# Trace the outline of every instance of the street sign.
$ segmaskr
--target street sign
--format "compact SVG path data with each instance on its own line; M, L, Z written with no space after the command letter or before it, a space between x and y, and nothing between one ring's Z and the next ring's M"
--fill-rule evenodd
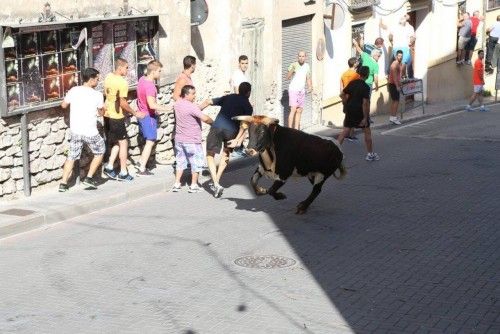
M409 95L413 95L417 93L422 93L423 91L423 83L421 79L407 79L409 80L402 81L402 85L401 88L402 94L407 96Z
M410 110L415 108L422 107L422 113L425 113L425 109L424 102L425 104L423 93L423 83L422 79L416 79L406 79L401 81L401 100L402 100L400 113L401 115L401 120L403 117L403 112ZM421 100L419 104L416 100L409 107L406 100L407 96L415 95L416 94L421 94Z

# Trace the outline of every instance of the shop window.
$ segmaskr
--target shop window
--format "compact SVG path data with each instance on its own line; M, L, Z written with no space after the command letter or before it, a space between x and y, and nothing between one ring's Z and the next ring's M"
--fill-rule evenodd
M8 37L12 43L3 48L4 56L6 91L6 102L8 111L35 106L61 99L70 88L78 84L81 68L85 66L84 55L84 46L74 49L71 42L75 35L79 35L80 27L35 32L21 31L11 33Z
M152 16L131 19L101 22L87 22L71 25L63 24L45 25L29 27L0 27L0 37L3 37L0 52L0 87L0 105L1 117L28 111L44 109L58 105L70 88L80 83L80 73L83 68L91 66L99 70L102 78L113 71L115 59L119 57L126 59L130 65L127 80L133 89L141 76L145 74L147 63L157 57L158 43L158 19ZM88 43L77 43L84 34L86 28ZM102 79L98 88L102 88Z
M99 70L103 78L109 73L113 71L114 63L117 58L122 58L128 61L129 67L127 78L129 85L133 88L137 83L139 78L145 74L148 62L156 58L157 51L156 28L156 22L150 19L137 21L105 22L93 26L91 30L92 42L92 66ZM102 80L99 87L102 88Z
M487 3L487 10L491 10L495 9L500 8L500 0L488 0Z

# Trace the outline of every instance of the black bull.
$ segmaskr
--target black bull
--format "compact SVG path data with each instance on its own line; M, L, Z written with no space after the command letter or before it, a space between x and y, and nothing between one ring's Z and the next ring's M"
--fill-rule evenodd
M260 164L250 180L256 195L270 194L276 200L286 199L286 195L278 191L290 176L306 176L313 186L312 192L306 199L298 204L296 214L304 214L309 206L319 194L326 179L332 175L338 179L344 178L346 171L342 163L343 154L338 145L331 140L325 139L296 130L278 125L278 120L264 116L239 116L232 119L240 121L243 127L248 128L249 140L246 151L251 155L259 155ZM266 189L258 185L258 181L263 175L275 181L270 188ZM334 174L338 168L340 176Z

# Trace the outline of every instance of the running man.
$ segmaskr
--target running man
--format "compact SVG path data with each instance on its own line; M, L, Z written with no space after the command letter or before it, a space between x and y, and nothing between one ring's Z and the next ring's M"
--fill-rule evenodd
M91 189L97 189L97 183L93 177L97 169L101 163L105 152L105 142L98 132L97 127L97 115L103 116L104 112L104 104L103 95L94 89L98 85L99 77L99 72L93 68L86 68L81 73L83 85L71 88L66 95L60 107L65 109L70 105L70 146L68 156L63 168L63 173L62 180L59 187L59 192L64 192L69 189L67 183L72 173L74 162L80 158L83 144L87 144L90 148L94 156L91 162L87 175L82 182L87 187Z
M128 148L128 138L125 121L125 112L134 116L138 119L144 118L145 114L141 112L137 112L132 109L128 103L127 99L128 93L128 84L125 78L128 71L128 64L125 59L119 58L115 60L115 71L107 75L104 84L104 90L106 98L106 108L105 119L107 131L107 137L108 145L112 145L108 162L103 171L105 175L112 179L123 181L130 181L134 179L128 172L127 168ZM114 162L118 156L120 164L120 171L118 175L114 170Z
M473 74L473 93L469 101L469 103L466 107L466 111L473 111L472 106L473 102L477 99L480 104L480 111L484 112L489 110L485 108L483 102L484 80L484 66L483 62L484 56L484 51L479 49L478 53L478 57L474 63Z
M202 171L204 164L204 156L202 144L202 131L201 122L212 124L213 119L201 112L209 103L208 99L200 106L194 103L196 96L196 91L194 86L186 85L181 90L180 99L178 99L174 105L175 116L176 120L175 133L176 172L175 182L171 190L173 192L178 192L181 188L181 179L184 171L190 163L192 176L191 183L188 189L188 193L196 193L201 191L198 182L199 173Z
M358 72L360 76L360 79L352 80L340 95L344 108L345 117L342 131L338 137L338 141L341 145L344 139L349 133L350 129L355 128L362 128L364 133L364 137L367 153L365 160L370 161L375 161L380 159L379 155L373 152L373 145L370 127L369 110L370 87L366 83L366 79L369 74L369 68L365 66L361 66Z
M306 51L298 51L298 61L289 65L286 79L290 81L288 93L289 93L289 99L290 113L288 119L288 127L298 129L300 129L300 123L306 95L305 85L307 82L307 91L308 93L312 92L312 88L311 73L309 64L305 63L306 57Z
M135 165L137 172L136 176L149 176L154 174L145 168L157 139L158 115L159 110L160 111L168 112L170 108L166 106L159 105L156 100L157 92L155 81L159 79L163 65L157 60L151 60L147 66L147 74L139 79L137 90L137 105L140 112L144 113L145 117L143 119L139 119L139 124L142 136L145 140L145 144L139 160Z
M245 137L245 130L239 126L240 122L232 120L232 117L247 115L252 115L253 109L249 101L251 90L251 85L247 82L242 82L239 86L237 94L229 94L210 101L211 104L221 106L221 108L209 132L206 143L207 153L207 162L213 184L214 197L218 198L221 196L224 189L220 184L220 179L229 161L229 157L233 147L237 147L241 145ZM214 158L216 154L221 154L220 161L217 169Z

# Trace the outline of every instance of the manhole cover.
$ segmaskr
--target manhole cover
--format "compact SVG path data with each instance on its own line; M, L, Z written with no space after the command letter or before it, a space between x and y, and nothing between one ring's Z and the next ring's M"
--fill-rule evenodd
M260 256L246 256L238 258L234 262L236 265L248 268L268 269L283 268L292 266L296 264L296 261L293 259L281 256L275 255L264 255Z
M2 211L0 211L0 214L18 216L26 216L31 214L35 212L36 211L21 209L13 208L15 209L10 209Z

